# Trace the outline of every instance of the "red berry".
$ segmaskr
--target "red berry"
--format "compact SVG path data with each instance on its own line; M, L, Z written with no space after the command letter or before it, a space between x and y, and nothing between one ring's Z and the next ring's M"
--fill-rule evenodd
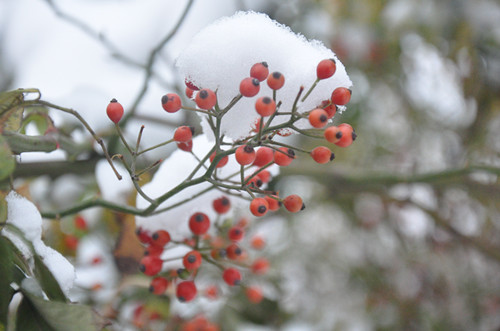
M258 99L257 100L255 104L255 108L258 114L265 117L271 115L275 112L276 108L276 104L275 102L272 98L265 96Z
M208 298L213 300L217 298L218 296L218 291L219 293L217 286L213 285L209 285L205 290L205 296Z
M274 152L274 161L277 165L282 166L287 166L292 162L295 157L295 152L291 149L286 147L282 147L278 149L280 150Z
M164 248L163 246L149 245L146 249L144 253L145 256L149 255L153 255L158 256L162 254L164 250Z
M203 213L199 212L197 212L190 217L189 222L189 227L192 232L196 235L200 235L205 234L208 230L210 226L210 221L207 215Z
M316 128L320 128L324 127L327 124L328 120L328 115L327 113L324 109L320 108L316 108L310 112L308 118L311 125Z
M252 263L251 268L252 273L260 275L267 273L270 264L268 260L265 258L258 258Z
M182 104L181 99L178 94L174 93L169 93L165 95L164 95L161 100L163 109L168 112L170 113L174 113L178 111L181 108Z
M275 199L269 196L265 196L264 199L268 202L269 208L269 210L274 211L278 210L279 209L281 205L281 201L277 199ZM275 195L272 196L277 198L279 198Z
M283 200L283 204L287 210L294 213L304 209L305 207L301 198L297 195L289 195Z
M193 98L194 90L193 90L188 87L186 87L185 90L185 95L190 99L192 99Z
M116 99L113 98L108 105L106 109L106 111L107 115L112 122L117 123L120 121L124 113L124 111L123 106L119 103L118 103Z
M223 196L219 198L218 198L213 201L213 207L215 211L219 214L223 214L227 213L230 209L231 207L231 203L229 199L227 197Z
M151 243L152 239L150 234L146 231L141 228L138 228L136 231L136 235L137 235L140 242L144 244L148 244Z
M264 146L260 147L256 150L256 156L253 165L260 168L261 167L273 161L274 154L272 149L268 147Z
M139 267L140 271L149 276L152 276L157 274L161 271L163 262L158 256L153 255L149 255L143 257L140 262L140 266Z
M329 119L333 118L336 113L337 109L337 106L328 100L326 100L321 103L321 108L323 108L327 113Z
M247 179L251 176L246 177L245 180L245 181L249 180L248 181L246 185L250 187L257 187L255 188L261 187L263 183L261 179L256 175L257 176L253 176L250 180Z
M176 295L179 301L184 302L188 302L194 299L197 293L197 289L195 283L192 281L184 281L177 284L176 291Z
M85 219L81 216L79 215L75 217L74 222L75 228L80 229L78 230L83 230L83 231L87 230L87 223Z
M191 152L193 147L193 143L191 139L190 141L184 142L177 142L177 147L181 150L188 152Z
M332 102L336 105L345 105L350 101L351 95L352 94L351 90L344 87L340 87L335 89L332 93L331 98Z
M186 77L185 82L186 87L191 88L189 89L196 91L200 89L195 85L187 78Z
M259 287L253 286L249 286L251 287L246 288L245 293L249 301L255 304L256 304L260 303L263 299L263 296L262 291Z
M232 286L239 285L241 282L242 276L241 278L241 274L238 269L232 268L228 268L223 271L223 275L222 276L224 280L228 285Z
M79 241L77 237L73 235L65 235L64 238L64 243L67 248L71 250L76 250L76 249L78 245Z
M229 240L236 242L241 241L243 238L245 233L243 229L244 228L242 228L238 226L232 226L228 231L228 236Z
M268 77L269 71L267 62L259 62L261 63L256 63L251 67L250 72L250 76L259 80L259 81L263 81Z
M152 238L151 245L157 246L159 247L163 247L170 242L171 238L169 232L168 232L164 230L159 230L154 233L153 234L151 238Z
M256 235L251 238L250 243L251 247L255 249L260 250L264 248L266 243L265 244L265 240L261 237L262 236Z
M210 253L211 257L214 259L221 259L226 257L227 255L226 249L218 248L213 248Z
M243 251L237 244L233 243L226 248L226 254L229 259L234 260L238 260L242 254L243 252Z
M173 139L177 142L183 142L185 143L191 141L194 133L194 127L183 126L179 126L174 133L174 135Z
M269 208L269 205L266 199L262 198L254 198L250 204L250 210L253 215L260 217L260 216L264 216L267 212Z
M256 78L248 77L244 79L243 79L240 84L239 90L242 96L247 97L252 97L258 94L258 93L260 89L260 81Z
M241 165L246 165L250 164L255 161L256 153L253 147L249 145L242 145L236 149L235 156L237 162Z
M270 74L267 79L267 83L270 88L274 90L278 90L279 89L284 85L285 79L283 75L279 72L274 72Z
M332 143L336 143L341 139L343 134L339 127L336 126L332 126L325 129L324 134L325 139L328 141Z
M325 79L330 77L333 76L336 70L336 63L334 59L327 59L323 60L318 63L316 71L317 71L317 78L321 80L321 79Z
M186 270L191 271L195 270L199 268L202 262L202 257L201 255L198 251L194 250L189 252L183 257L183 264Z
M217 162L216 168L221 168L225 166L228 162L228 157L227 155L223 157ZM213 152L210 157L210 162L213 162L214 158L215 160L216 152Z
M263 183L268 183L270 180L271 179L271 175L269 171L267 170L263 170L257 174L257 176L262 182Z
M337 146L342 147L347 147L351 145L356 138L356 134L353 129L350 125L346 123L338 124L338 128L342 134L340 140L335 143Z
M202 109L207 110L211 109L216 105L217 99L216 95L212 90L208 89L202 89L196 94L195 101L198 107Z
M335 158L334 153L330 151L331 150L326 147L322 146L318 146L312 150L310 154L313 159L318 163L323 164L327 163Z
M152 279L150 284L149 291L157 295L160 295L164 293L167 288L168 288L169 282L166 278L162 277L156 277Z

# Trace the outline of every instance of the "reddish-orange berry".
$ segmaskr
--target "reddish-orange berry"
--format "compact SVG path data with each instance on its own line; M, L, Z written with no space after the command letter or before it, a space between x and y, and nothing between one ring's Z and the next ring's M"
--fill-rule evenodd
M333 118L336 113L337 110L337 106L329 100L326 100L321 103L321 108L323 108L327 113L329 119Z
M253 165L257 167L261 167L273 161L274 154L272 149L268 147L264 146L260 147L256 150L256 156Z
M194 127L184 126L179 126L174 133L174 135L173 139L177 142L183 142L185 143L191 141L194 133Z
M238 269L234 268L228 268L223 271L223 275L222 276L224 280L228 285L232 286L239 285L241 282L242 277L241 274Z
M210 110L211 109L216 105L217 99L216 95L212 90L208 89L202 89L197 93L195 98L195 102L199 108L206 110Z
M346 123L338 124L338 128L342 134L341 138L336 142L335 143L337 146L342 147L347 147L351 145L356 138L356 134L353 129L350 125Z
M71 250L76 250L76 249L78 245L79 241L77 237L73 235L65 235L64 238L64 243L67 248Z
M324 127L327 124L328 120L328 115L327 113L324 109L320 108L316 108L310 112L308 118L311 125L316 128L320 128Z
M245 234L244 229L238 226L232 226L228 231L228 236L229 240L234 241L232 242L237 242L242 240Z
M150 246L147 246L144 252L145 257L146 256L149 255L153 255L158 256L162 254L164 250L164 246L148 245Z
M295 195L290 195L286 197L283 201L283 204L287 210L294 213L304 209L305 207L301 197L297 195L293 194Z
M195 85L187 78L186 77L185 82L186 87L190 88L192 90L197 91L200 89Z
M261 170L257 175L257 176L262 182L263 183L268 183L270 181L271 177L271 173L267 170Z
M285 81L285 79L283 75L279 72L274 72L270 74L267 79L267 83L270 88L274 90L278 90L279 89L284 85Z
M201 235L205 234L208 230L210 226L210 220L206 214L199 212L197 212L190 217L189 222L189 227L193 234L197 235Z
M228 162L229 159L227 155L223 157L217 162L216 168L221 168L225 166ZM216 154L215 150L211 155L210 158L210 162L214 162L213 161L215 158Z
M213 201L213 207L215 211L219 214L223 214L227 213L230 209L231 207L231 203L228 197L223 196L219 198L218 198Z
M174 113L178 111L181 108L182 104L181 99L178 94L174 93L169 93L161 97L163 98L161 100L161 101L163 109L169 113Z
M259 235L256 235L251 238L250 243L251 247L255 249L260 250L264 248L266 244L266 243L263 237Z
M185 95L190 99L192 99L194 94L194 90L193 90L188 87L186 87L185 90Z
M85 219L82 216L78 215L77 215L74 220L74 222L75 228L80 230L85 231L87 230L87 223Z
M253 215L258 217L263 216L266 214L269 208L269 205L266 199L262 198L254 198L250 204L250 210Z
M255 104L255 108L258 114L265 117L271 115L275 112L276 108L276 104L275 102L272 98L265 96L258 99L257 100Z
M191 271L195 270L199 268L202 262L202 257L201 255L198 251L194 250L189 252L183 257L183 264L186 270Z
M282 147L278 149L280 150L274 152L274 161L277 165L282 166L287 166L292 162L295 157L295 152L291 149L286 147Z
M278 210L279 209L281 205L281 201L277 199L275 199L269 196L265 196L264 199L268 202L269 208L269 210L274 211ZM279 198L275 195L272 196L277 198Z
M318 163L323 164L328 163L328 162L333 160L335 157L334 153L330 151L331 150L326 147L322 146L318 146L312 150L310 154L313 159Z
M247 184L246 185L250 187L261 187L263 183L261 179L257 176L253 176L249 181L247 176L245 179L245 181L248 180Z
M140 242L144 244L150 244L152 240L150 233L149 233L141 228L138 228L136 231L136 235L137 235Z
M261 63L256 63L251 67L250 72L250 76L259 80L259 81L263 81L268 77L269 71L267 62L259 62Z
M251 287L247 287L245 291L245 294L250 302L256 304L260 303L263 299L263 296L262 291L259 287L253 286L249 286Z
M226 249L219 248L215 248L211 250L210 254L213 259L221 259L226 257L227 255Z
M336 126L332 126L325 129L324 134L325 139L328 141L332 143L336 143L341 139L343 134L339 127Z
M159 247L163 247L170 242L171 238L169 232L168 232L164 230L159 230L155 232L154 232L151 238L152 238L151 245L157 246Z
M242 145L236 149L235 156L237 162L241 165L246 165L250 164L255 161L256 153L253 147L249 145Z
M252 97L258 94L258 93L260 89L260 81L256 78L251 77L247 77L241 81L239 89L240 93L245 97Z
M149 291L157 295L160 295L164 293L167 288L168 288L169 282L166 278L162 277L156 277L152 279L150 284Z
M184 142L177 142L177 147L182 150L187 152L191 152L193 147L193 143L191 139L190 141Z
M205 296L208 298L213 300L217 298L218 296L218 291L219 293L218 287L214 285L209 285L205 290Z
M237 260L242 255L243 251L237 244L233 243L226 248L226 254L229 259L233 260Z
M268 260L265 258L258 258L252 263L251 268L252 273L260 275L267 273L270 264Z
M350 100L352 92L351 90L344 87L340 87L335 89L332 93L331 97L331 101L336 105L346 105Z
M179 283L178 282L176 289L176 295L180 302L188 302L194 299L197 293L197 289L195 283L192 281L184 281Z
M108 105L106 109L106 111L107 115L112 122L117 123L120 121L124 113L124 111L123 106L119 103L118 103L116 99L113 98Z
M149 255L143 257L140 262L140 266L139 267L140 271L149 276L152 276L157 274L161 271L163 262L158 256L153 255Z
M316 71L317 71L317 78L321 80L333 76L336 70L336 63L334 59L326 59L324 60L323 60L318 63Z

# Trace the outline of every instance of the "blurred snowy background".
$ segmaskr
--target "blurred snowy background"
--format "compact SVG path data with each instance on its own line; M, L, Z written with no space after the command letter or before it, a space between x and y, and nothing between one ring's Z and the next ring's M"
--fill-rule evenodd
M146 146L164 140L180 122L200 126L197 117L182 112L166 117L160 106L161 95L171 91L184 92L183 78L175 70L174 61L200 29L221 17L246 9L262 12L309 38L321 40L338 55L353 82L353 98L346 112L335 117L335 123L348 122L354 126L359 138L347 151L336 149L335 163L319 168L306 159L285 170L272 185L283 191L300 191L308 208L295 217L271 217L259 229L270 241L267 253L272 262L273 275L280 285L272 287L267 294L276 299L277 305L266 309L246 307L237 297L217 310L213 318L232 330L498 330L500 322L500 150L500 3L492 0L437 0L315 1L303 0L281 1L207 0L203 1L131 0L82 1L6 0L0 1L0 90L34 87L40 89L45 100L78 110L95 130L104 135L112 129L103 112L110 98L117 98L132 115L125 132L133 140L142 124L146 126L143 140ZM114 182L107 167L97 166L91 148L75 155L80 167L64 163L65 152L21 154L15 176L17 188L24 188L43 212L64 208L98 191L115 202L130 199L131 184ZM96 289L91 296L75 293L75 298L106 307L120 278L111 254L119 228L103 210L91 209L83 213L93 231L74 260L82 289ZM86 142L86 133L76 128L74 119L56 112L50 113L57 127L65 128L77 142ZM186 18L159 53L151 53L171 32L187 7ZM90 272L96 246L106 268ZM69 218L58 225L47 221L46 231L56 228L70 233ZM173 149L163 148L157 154L166 155ZM113 152L119 152L119 146L109 146ZM34 125L26 131L36 133ZM308 139L302 143L312 148Z

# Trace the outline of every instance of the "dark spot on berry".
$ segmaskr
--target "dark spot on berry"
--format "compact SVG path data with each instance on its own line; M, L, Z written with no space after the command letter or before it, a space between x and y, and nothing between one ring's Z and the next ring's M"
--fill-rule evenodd
M240 254L241 256L242 252L241 247L240 249L239 247L235 249L234 253L239 256Z
M348 89L349 92L352 97L352 90L350 89Z
M260 214L262 214L266 212L267 208L263 205L262 205L257 208L259 209L257 209Z
M230 204L230 202L228 198L224 197L221 199L221 204L224 206L226 206Z
M301 207L301 210L304 210L306 208L304 202Z
M219 256L223 258L226 257L227 253L226 250L222 249L220 249L218 253L219 253Z
M325 114L321 115L319 119L321 123L322 122L326 122L328 119L327 115L323 115Z
M200 98L204 99L208 97L208 92L206 90L202 90L199 92Z
M242 150L246 153L251 153L255 150L254 149L253 147L249 145L245 145L244 149Z
M356 141L357 135L353 130L352 134L352 138L353 142L355 139Z
M114 98L109 102L114 103L116 103L118 101Z
M159 238L159 234L156 232L152 235L152 239L155 240L157 240Z
M335 158L335 156L333 152L332 152L330 157L330 161L333 161Z
M255 86L259 86L260 85L260 81L256 78L253 78L252 80L252 84Z
M202 222L204 220L204 216L202 214L198 213L196 213L194 218L196 222Z
M161 100L162 104L165 104L169 102L169 97L167 95L163 95L165 96L162 96Z
M262 100L262 102L266 104L270 104L272 101L273 100L269 97L264 97Z
M268 63L264 61L260 63L265 67L268 68Z
M141 264L139 265L139 269L141 272L145 272L146 268L145 265Z
M255 183L257 187L261 187L263 183L261 179L257 179Z
M332 61L335 65L336 63L335 59L331 58L328 60Z
M152 286L153 285L149 286L149 292L153 292L154 291L154 287Z
M234 280L233 284L236 285L238 285L242 282L239 280Z
M234 229L233 232L234 235L240 235L241 234L241 230L239 229Z
M287 153L289 157L293 158L295 157L295 153L294 150L290 149L288 149Z
M275 79L280 79L282 75L280 72L273 72L272 77Z
M338 132L337 132L335 136L337 139L341 139L342 137L342 132L340 131Z
M189 255L187 259L188 262L190 263L194 263L196 261L196 257L193 255Z
M184 302L186 301L184 297L183 296L179 296L178 299L179 301Z
M193 126L189 126L189 128L193 136L195 133L195 128Z

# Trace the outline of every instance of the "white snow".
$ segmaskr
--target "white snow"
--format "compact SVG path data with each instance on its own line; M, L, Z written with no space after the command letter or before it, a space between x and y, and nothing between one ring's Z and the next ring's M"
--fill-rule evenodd
M299 108L299 111L308 111L321 104L321 101L329 99L333 90L338 86L348 87L352 85L343 65L332 51L316 40L308 41L304 36L296 34L289 28L272 20L265 14L253 12L239 12L232 16L221 18L198 33L178 58L176 64L181 73L199 87L217 90L219 105L223 107L238 94L240 81L249 76L250 69L253 64L264 61L268 63L270 72L279 71L285 76L285 84L277 93L277 99L283 102L281 110L290 111L300 87L304 86L306 91L316 79L316 66L323 59L332 58L336 60L337 70L333 77L319 82L317 87ZM228 138L237 139L247 135L258 116L254 108L255 100L261 96L272 96L272 92L265 82L261 82L259 95L249 98L244 98L225 115L222 125L222 131ZM276 117L276 123L287 121L287 116ZM307 121L303 121L302 126L308 126ZM205 132L209 131L204 120Z
M74 267L69 261L58 252L51 248L45 245L41 239L42 231L42 219L40 214L35 205L25 198L13 191L11 191L5 198L8 210L8 214L6 223L15 226L23 232L24 238L32 243L36 254L40 256L44 263L51 272L63 290L66 295L73 286L75 275ZM10 239L22 253L27 260L32 259L33 253L16 233L4 228L1 234Z

